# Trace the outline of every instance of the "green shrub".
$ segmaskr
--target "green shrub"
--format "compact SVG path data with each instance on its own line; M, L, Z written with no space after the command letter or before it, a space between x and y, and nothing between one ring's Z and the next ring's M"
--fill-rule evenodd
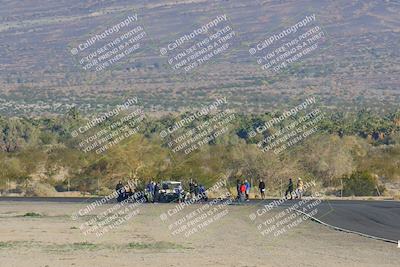
M352 196L350 195L359 196L374 196L378 195L377 189L378 185L378 180L373 175L366 171L356 171L349 176L345 176L343 180L343 192L344 196ZM382 195L384 188L380 187L379 190Z
M38 213L33 212L30 212L26 213L22 216L27 217L41 217L42 215Z

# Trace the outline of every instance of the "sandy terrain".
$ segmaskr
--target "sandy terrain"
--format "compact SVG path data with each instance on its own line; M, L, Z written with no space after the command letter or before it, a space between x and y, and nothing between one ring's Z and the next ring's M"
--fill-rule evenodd
M305 221L277 238L262 236L247 216L257 208L252 206L228 206L226 215L186 238L184 232L173 236L168 226L184 216L201 207L201 205L195 205L186 208L163 222L159 216L175 206L171 204L145 204L137 208L139 213L98 238L93 234L84 235L80 229L81 224L90 220L91 216L83 216L74 221L70 216L86 206L85 204L65 203L60 204L43 202L32 203L26 202L0 202L0 266L133 266L312 266L398 266L400 248L393 244L373 240L332 230L311 221ZM99 214L113 205L104 205L95 209L92 214Z

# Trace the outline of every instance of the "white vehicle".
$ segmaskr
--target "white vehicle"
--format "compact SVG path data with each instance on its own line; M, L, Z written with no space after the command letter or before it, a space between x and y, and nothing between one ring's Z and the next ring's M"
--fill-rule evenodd
M182 183L178 181L164 181L162 182L161 183L161 188L159 191L159 197L158 201L161 202L172 202L181 200L181 201L185 199L185 191L183 190Z

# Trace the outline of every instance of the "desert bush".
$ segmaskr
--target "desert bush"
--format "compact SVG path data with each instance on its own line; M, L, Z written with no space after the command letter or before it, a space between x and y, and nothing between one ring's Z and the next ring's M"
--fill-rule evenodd
M54 196L56 193L56 191L53 186L47 184L37 183L38 184L33 184L28 187L26 192L26 196L30 196L32 197L39 196L43 197L48 196Z
M68 191L68 187L66 183L62 182L57 184L54 187L57 192L64 192Z
M345 176L343 180L343 196L373 196L378 195L377 189L378 187L378 182L377 178L370 173L366 171L356 171L349 176ZM379 187L380 193L383 193L384 189L383 187Z

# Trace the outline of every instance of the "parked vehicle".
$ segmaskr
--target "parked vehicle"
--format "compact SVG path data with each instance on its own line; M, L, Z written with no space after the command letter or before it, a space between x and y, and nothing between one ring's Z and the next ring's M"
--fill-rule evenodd
M186 192L183 190L182 183L177 181L163 181L161 184L161 189L159 190L159 194L158 201L161 202L175 202L184 201L186 198Z

